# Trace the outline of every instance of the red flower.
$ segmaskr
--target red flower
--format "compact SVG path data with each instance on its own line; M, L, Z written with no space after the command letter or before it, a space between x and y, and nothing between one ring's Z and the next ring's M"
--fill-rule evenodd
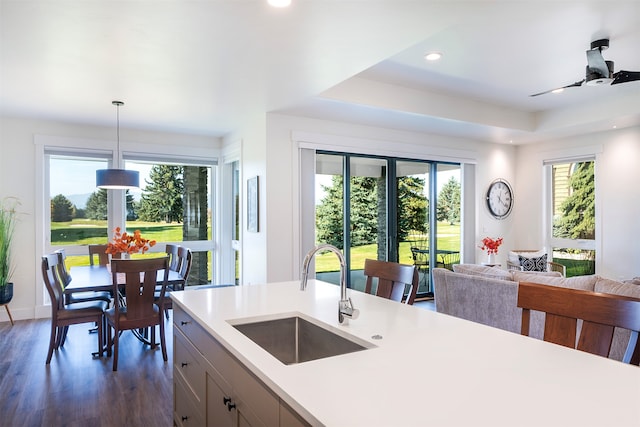
M499 246L502 244L503 240L502 238L493 239L489 237L485 237L482 241L482 245L478 247L483 250L486 250L488 254L497 254Z
M155 240L144 239L141 235L140 230L135 230L133 235L129 235L126 231L122 234L119 226L114 229L114 235L113 242L108 243L106 253L110 254L125 253L131 254L140 252L144 253L156 244Z

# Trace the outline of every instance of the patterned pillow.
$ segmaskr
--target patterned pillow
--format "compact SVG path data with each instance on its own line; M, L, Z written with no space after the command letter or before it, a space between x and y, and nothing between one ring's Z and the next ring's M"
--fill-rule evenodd
M541 255L543 256L532 258L528 258L521 255L518 256L520 264L524 271L547 271L547 254Z

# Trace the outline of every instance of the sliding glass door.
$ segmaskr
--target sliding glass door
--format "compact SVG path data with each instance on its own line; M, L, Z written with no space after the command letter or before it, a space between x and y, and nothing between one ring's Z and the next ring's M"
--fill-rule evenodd
M419 294L424 297L432 296L429 266L451 267L453 263L459 262L460 242L460 165L338 153L318 152L316 158L316 244L329 243L343 250L349 271L347 278L349 287L360 290L364 289L363 263L367 258L392 261L417 265L420 275ZM328 253L317 257L316 270L318 278L337 284L339 280L339 266L336 257Z

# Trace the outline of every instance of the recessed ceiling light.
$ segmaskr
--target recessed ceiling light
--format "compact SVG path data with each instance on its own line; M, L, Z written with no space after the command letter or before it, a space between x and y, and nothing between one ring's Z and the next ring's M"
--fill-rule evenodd
M290 6L291 2L291 0L267 0L269 5L274 6L272 7L277 7L281 8L282 7L286 7Z
M425 55L425 59L428 61L435 61L439 60L442 56L443 55L439 52L432 52Z

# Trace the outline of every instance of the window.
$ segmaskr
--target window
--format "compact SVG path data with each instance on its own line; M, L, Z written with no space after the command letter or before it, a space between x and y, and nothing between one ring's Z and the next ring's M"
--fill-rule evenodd
M95 170L109 168L109 161L107 155L56 148L44 148L44 199L43 208L44 218L44 249L47 253L64 247L67 254L67 262L70 267L89 264L86 245L108 243L111 229L123 225L128 231L141 230L145 238L156 240L158 244L150 251L163 252L165 243L178 243L189 247L194 254L188 285L209 283L213 280L214 264L212 223L213 219L212 192L215 164L203 164L184 162L176 163L128 159L125 166L130 169L139 170L141 179L140 189L121 191L110 191L95 188ZM117 206L123 207L120 212Z
M596 246L596 233L595 200L596 193L595 178L595 160L589 158L550 163L546 166L550 179L551 187L549 204L551 218L550 241L553 253L553 261L558 262L566 266L568 276L595 274Z

